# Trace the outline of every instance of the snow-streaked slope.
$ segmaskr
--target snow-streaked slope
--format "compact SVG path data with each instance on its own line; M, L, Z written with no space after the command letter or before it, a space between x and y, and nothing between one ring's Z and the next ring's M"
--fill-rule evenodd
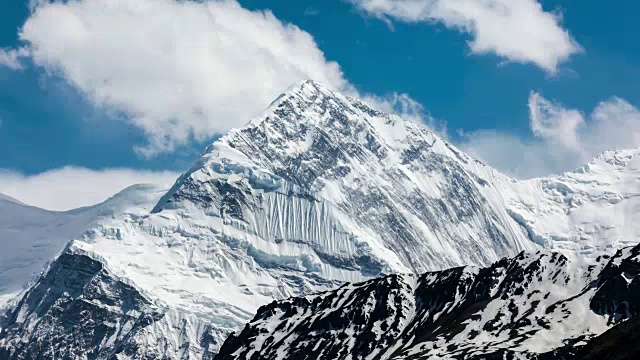
M619 323L640 314L640 247L622 249L612 257L606 256L598 257L591 262L568 258L559 253L542 252L527 254L523 253L511 259L504 259L487 268L464 267L418 275L393 275L359 284L343 286L337 290L273 303L261 307L256 316L239 334L230 336L216 359L427 359L560 359L570 355L587 341Z
M25 288L28 282L36 279L36 275L43 270L48 263L61 253L67 243L98 224L107 222L111 219L125 213L140 215L147 213L165 192L167 188L149 185L137 185L126 189L100 204L65 212L54 212L26 205L8 196L0 196L0 267L0 305Z
M92 225L82 236L75 236L62 255L22 299L20 310L11 312L0 321L0 348L17 360L26 354L48 357L64 356L68 342L51 343L40 336L52 326L60 337L70 330L60 316L86 316L89 322L102 321L103 331L95 332L83 343L74 343L74 356L95 358L95 351L111 356L126 355L133 350L138 357L205 358L215 354L227 334L251 319L258 307L271 301L331 289L345 282L356 282L391 273L416 273L465 265L485 266L503 257L556 244L559 231L553 227L571 217L565 210L566 197L558 196L543 185L564 177L519 183L470 158L423 127L377 111L358 100L342 96L310 80L287 90L260 116L216 141L155 205L152 212L126 213ZM107 283L125 283L141 302L133 308L120 302L121 291L82 276L85 267L59 264L70 259L66 255L94 260ZM84 291L60 291L58 281L47 281L62 271L67 277L76 272L85 283ZM593 188L581 206L603 207ZM54 295L49 302L37 305L35 288ZM136 327L140 315L150 313L164 314ZM627 189L618 175L611 175L612 188ZM97 298L85 290L110 288ZM589 235L582 242L594 244L602 239ZM124 324L136 330L121 338ZM90 310L75 305L91 302ZM107 309L109 314L102 318L97 312ZM568 225L564 235L576 231ZM617 204L628 204L627 198Z

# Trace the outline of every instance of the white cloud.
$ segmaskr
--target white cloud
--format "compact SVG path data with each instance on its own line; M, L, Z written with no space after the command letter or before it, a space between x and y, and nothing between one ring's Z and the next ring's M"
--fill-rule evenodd
M128 119L147 134L150 144L139 151L149 156L187 144L193 139L202 140L242 125L268 105L280 92L294 82L309 78L322 82L349 95L360 97L383 111L395 111L414 121L423 121L434 128L435 123L419 104L403 93L384 96L361 94L345 79L338 64L327 60L311 36L294 25L281 22L272 13L246 10L235 1L119 0L33 1L33 11L19 34L28 50L5 50L17 59L30 56L32 62L63 78L86 95L89 100L109 111L123 112ZM623 100L613 99L602 104L588 117L532 93L530 100L532 140L494 131L483 131L467 134L463 146L472 154L513 175L527 177L569 170L605 149L637 145L636 132L611 129L611 124L626 124L633 129L638 110ZM471 49L476 53L492 52L511 61L534 63L550 72L581 49L561 26L558 15L547 12L534 0L352 0L363 9L376 16L411 22L439 22L472 34Z
M251 11L242 8L236 1L118 0L30 0L32 13L18 34L26 47L5 51L7 62L14 69L21 69L21 57L29 57L32 63L63 79L86 95L87 99L106 110L126 114L125 118L144 131L149 138L149 146L139 149L142 154L150 156L189 143L192 139L201 140L244 124L268 105L280 92L296 82L311 78L350 95L367 98L374 106L389 111L399 112L416 121L422 121L422 107L406 95L393 93L385 97L362 95L344 78L338 63L327 61L311 36L294 25L282 23L271 12ZM168 172L156 173L127 169L91 170L80 168L66 167L31 176L0 169L0 191L32 205L55 210L63 210L99 203L125 187L135 183L174 180L178 174Z
M364 11L386 21L390 18L405 22L437 22L470 34L473 38L469 43L472 52L478 54L493 53L512 62L535 64L551 73L555 73L559 64L565 61L572 55L583 50L561 25L561 18L558 14L545 11L537 0L350 0Z
M22 58L27 57L29 54L26 49L21 48L19 49L0 49L0 67L6 67L13 70L19 70L23 69Z
M601 153L607 150L635 148L640 146L640 110L624 100L614 97L597 105L591 114L585 115L576 110L564 108L560 103L548 101L536 93L532 93L529 100L530 124L533 138L525 138L505 132L485 130L465 134L461 147L470 154L506 173L519 178L527 178L552 174L572 170L588 162Z
M337 63L327 61L311 36L294 25L282 23L269 11L248 11L234 1L116 0L65 1L41 2L23 26L20 37L29 46L34 63L61 76L100 106L128 114L134 124L149 136L149 146L140 150L147 155L170 150L193 139L202 140L245 123L264 108L283 90L295 82L310 78L341 90L350 89Z
M269 11L250 11L241 7L235 0L180 1L176 0L30 0L31 13L18 35L25 45L23 49L6 51L13 67L20 65L12 59L29 56L33 63L64 79L84 94L91 102L107 111L127 115L115 118L126 119L144 131L149 145L137 148L140 154L150 156L171 151L194 140L201 141L243 125L265 108L283 90L300 80L313 79L352 96L364 97L344 77L338 64L327 60L311 35L294 25L281 22ZM370 96L374 106L387 107L387 97ZM398 97L410 100L407 95L392 94L389 98Z
M146 183L162 185L169 185L175 181L180 174L167 171L156 172L125 169L91 170L85 168L65 167L33 175L26 175L5 169L0 169L0 193L8 195L30 205L51 210L67 210L99 203L127 187L136 184Z

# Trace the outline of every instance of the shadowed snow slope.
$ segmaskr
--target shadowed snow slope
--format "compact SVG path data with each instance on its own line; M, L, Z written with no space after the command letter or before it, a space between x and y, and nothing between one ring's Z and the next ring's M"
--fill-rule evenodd
M0 201L4 201L16 204L23 205L27 205L22 202L8 195L1 193L0 194Z
M358 100L345 97L309 80L290 88L245 127L232 131L208 147L201 159L172 186L147 215L122 215L97 224L69 244L64 253L21 301L1 322L0 347L9 358L62 356L72 346L74 356L93 358L132 354L144 358L210 357L215 354L228 332L242 328L260 306L274 300L330 289L346 282L356 282L391 273L419 273L464 265L486 266L501 258L548 247L571 253L598 253L599 249L636 241L635 227L627 227L635 213L634 196L639 187L634 152L608 153L580 171L554 178L517 182L472 159L419 125L377 111ZM105 327L81 342L69 334L61 314ZM101 273L101 277L77 277L86 284L84 290L60 291L55 273ZM120 301L124 286L142 300L132 305ZM42 290L59 296L44 303L36 302ZM68 340L50 342L41 339L44 331ZM102 289L100 297L87 289ZM105 279L105 284L95 284L97 278Z
M65 212L54 212L26 205L10 197L0 194L0 264L0 305L12 295L22 290L29 281L35 280L39 272L64 249L69 240L79 236L96 225L124 213L139 214L147 213L154 204L166 190L149 185L135 185L124 190L101 204Z

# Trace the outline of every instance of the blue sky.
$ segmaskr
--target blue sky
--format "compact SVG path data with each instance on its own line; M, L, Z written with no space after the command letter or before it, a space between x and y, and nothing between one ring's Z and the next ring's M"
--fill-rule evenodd
M562 10L564 26L586 50L584 55L577 55L563 65L559 75L552 78L533 64L499 66L502 60L496 56L470 55L466 42L470 36L446 29L443 25L394 23L394 32L383 22L364 17L347 2L331 1L308 1L292 2L284 0L249 0L241 3L252 9L271 8L279 19L296 24L313 35L327 57L340 63L348 79L365 91L379 93L394 91L407 93L426 107L435 117L446 119L450 127L471 130L490 128L510 129L528 135L528 120L527 99L531 90L539 91L548 97L558 99L568 106L590 111L597 102L605 100L614 94L635 103L640 103L640 94L637 90L640 82L640 50L635 39L634 13L640 10L640 4L630 0L617 1L615 5L607 6L598 1L543 1L544 8ZM312 16L305 15L305 11L316 14Z
M0 46L7 53L30 47L38 49L17 58L18 66L0 66L0 174L10 174L13 182L0 180L0 193L10 187L18 198L31 190L14 183L65 167L93 169L95 176L115 168L121 169L180 172L186 169L208 142L231 127L241 125L291 78L308 76L329 83L340 90L349 88L362 96L375 96L381 99L394 93L404 94L423 106L455 144L510 175L521 177L538 176L571 169L606 148L637 146L634 136L623 136L609 129L625 124L635 135L636 105L640 104L640 49L637 45L634 16L640 9L640 4L630 0L607 4L600 1L518 0L506 4L541 5L540 17L531 19L530 32L537 33L554 26L550 35L568 34L572 43L555 43L559 63L552 69L540 60L542 50L516 44L517 55L499 54L507 45L492 42L490 51L473 51L468 42L481 37L449 15L431 14L421 17L403 13L396 8L376 7L368 0L334 1L242 0L236 5L200 7L162 1L164 5L150 10L139 8L139 19L122 17L118 10L90 6L98 0L83 0L75 7L59 2L56 14L49 5L41 5L40 17L33 14L27 1L4 2L0 7ZM240 37L235 47L225 48L221 45L206 53L208 63L220 61L224 72L196 61L203 55L193 45L161 48L168 43L228 36L222 32L234 25L208 26L198 13L206 11L230 18L237 16L244 29L259 23L264 34L229 34ZM191 93L188 107L174 111L167 105L161 114L153 111L154 104L163 104L175 94L155 90L181 81L185 72L184 91ZM89 44L76 48L78 28L57 29L64 11L101 31ZM180 58L167 60L167 66L184 64L188 70L171 72L161 83L154 79L167 71L159 66L164 51L179 51ZM174 34L159 34L149 18L162 18L165 24L175 24ZM127 27L137 29L136 21L150 29L135 46ZM124 78L136 85L153 82L132 91L131 96L117 96ZM507 27L503 31L513 31L516 43L535 43L536 39ZM273 89L248 94L232 80L236 79L247 88L266 84ZM286 51L250 62L271 47L290 46ZM276 81L268 76L291 66L297 67L294 75L285 74ZM287 67L260 63L286 61L293 56L300 57ZM240 67L239 62L255 72L256 85ZM441 3L464 4L466 0L436 0ZM21 41L18 34L25 23L30 24ZM252 112L235 111L246 102ZM159 50L137 55L140 47ZM221 110L216 101L236 107ZM271 9L273 16L253 11ZM260 66L269 67L267 76L259 71ZM602 116L613 123L600 126ZM126 178L113 186L121 186L132 180ZM230 72L230 80L215 77ZM483 19L461 19L474 24ZM575 142L593 142L576 148ZM205 79L192 87L192 79ZM122 60L127 66L110 66ZM286 29L292 23L300 30ZM151 89L148 97L138 95ZM536 130L534 121L545 128ZM562 51L571 53L563 59ZM150 55L149 60L135 60ZM135 78L149 69L149 74ZM144 4L147 0L129 2Z

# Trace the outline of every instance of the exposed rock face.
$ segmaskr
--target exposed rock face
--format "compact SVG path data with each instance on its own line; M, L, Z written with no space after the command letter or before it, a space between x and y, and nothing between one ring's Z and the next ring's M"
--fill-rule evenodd
M114 359L122 356L140 359L187 358L195 352L199 358L212 359L219 344L220 334L210 327L203 329L204 336L194 339L189 336L190 325L173 314L151 303L139 290L123 281L104 267L102 263L80 252L68 251L58 258L35 286L30 289L13 310L5 315L0 343L0 359L34 359L67 358ZM191 344L195 340L199 342Z
M241 329L261 305L277 300L333 289L345 283L359 282L394 273L420 273L467 265L486 266L502 258L545 248L558 249L569 260L577 253L597 256L598 252L636 241L640 232L633 219L640 207L639 151L608 152L576 172L550 178L517 182L474 160L418 124L376 111L357 99L347 98L310 80L287 90L260 116L216 141L154 206L153 210L108 212L96 222L88 221L82 235L73 234L63 253L21 299L9 305L0 322L0 352L19 358L37 354L43 358L64 357L70 343L76 357L90 359L127 353L134 357L199 359L216 353L228 333ZM439 298L463 290L484 301L495 295L468 288L477 275L466 270L449 270L450 290L432 289ZM433 282L402 274L389 287L400 295ZM62 268L70 278L81 279L87 284L73 291L61 284L46 282ZM83 256L96 272L76 266L62 266L67 257ZM56 339L27 343L48 331L47 324L55 324ZM33 292L49 288L46 303L40 304ZM92 319L81 327L73 327L67 318ZM110 289L96 299L90 289ZM598 300L605 312L613 304ZM575 283L581 277L566 269ZM401 311L393 317L411 317Z
M624 321L639 316L640 247L622 249L613 257L602 256L591 265L581 264L558 253L520 254L514 258L502 260L487 268L466 267L427 273L423 275L393 275L355 285L346 285L337 290L272 303L261 307L256 316L239 334L232 335L224 344L217 359L403 359L446 358L462 359L513 358L547 359L574 358L577 351L587 340ZM607 333L599 338L601 342L615 337ZM595 346L591 346L588 351L593 353Z
M3 332L17 341L4 349L0 357L29 359L42 358L49 356L65 356L70 358L86 356L100 358L108 358L114 351L114 345L123 340L127 334L139 327L147 326L159 314L153 314L151 304L133 288L117 280L103 268L102 264L84 255L76 255L65 253L54 262L47 273L25 296L9 316Z

